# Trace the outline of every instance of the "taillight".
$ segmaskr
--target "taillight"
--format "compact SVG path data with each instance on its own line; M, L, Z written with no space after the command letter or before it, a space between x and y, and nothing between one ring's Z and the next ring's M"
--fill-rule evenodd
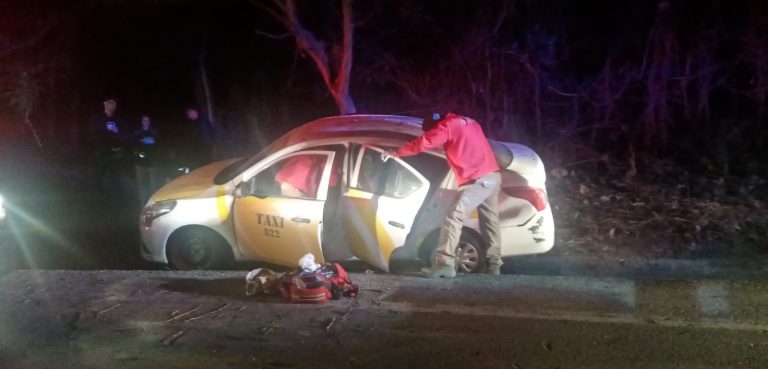
M532 204L537 211L541 211L545 209L547 205L547 200L546 195L543 190L537 188L529 187L509 187L507 188L503 188L503 191L507 194L512 197L523 199L527 201Z

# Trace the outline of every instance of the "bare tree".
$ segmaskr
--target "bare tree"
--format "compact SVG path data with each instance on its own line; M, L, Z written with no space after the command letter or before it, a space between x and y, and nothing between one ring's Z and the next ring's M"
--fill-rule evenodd
M341 22L342 34L341 44L328 46L322 42L310 31L306 28L299 18L296 0L272 0L267 2L261 2L256 3L284 25L296 40L297 47L301 52L305 53L312 59L320 74L326 87L332 96L341 114L353 114L357 111L354 102L350 94L349 85L353 59L353 37L354 27L352 19L352 0L340 0L342 18ZM332 54L330 59L327 49L339 51Z
M53 30L59 29L65 22L50 15L39 15L26 13L13 8L5 10L13 15L8 16L9 22L5 22L0 30L0 89L2 96L7 97L2 105L6 105L20 114L24 125L28 128L38 147L43 147L40 131L33 122L32 116L37 114L38 102L45 91L44 86L54 80L57 64L61 64L61 52L52 41L60 41L65 36L58 36Z
M39 95L39 87L37 82L26 72L20 72L16 84L16 88L13 93L11 104L15 106L23 115L24 123L30 130L39 148L43 146L43 145L36 128L32 123L31 116Z

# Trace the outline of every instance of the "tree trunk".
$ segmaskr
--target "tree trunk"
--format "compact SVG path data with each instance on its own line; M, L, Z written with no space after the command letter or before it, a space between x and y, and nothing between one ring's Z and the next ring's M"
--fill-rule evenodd
M356 108L349 92L349 81L351 73L353 58L353 38L354 26L352 22L352 13L351 4L352 0L342 0L342 27L343 35L341 60L337 74L335 85L334 87L337 105L341 114L343 115L356 113Z
M205 64L205 50L203 49L199 58L199 67L201 82L203 89L203 94L205 102L206 109L208 121L215 126L213 98L211 94L210 87Z
M294 36L297 44L297 48L308 55L314 62L326 87L333 98L341 115L356 113L356 108L349 91L349 84L353 59L353 45L354 25L352 19L352 0L341 0L342 12L342 36L341 52L336 67L335 78L332 74L332 67L324 46L310 31L305 28L298 17L295 0L285 0L285 3L277 2L278 7L283 14L276 14Z

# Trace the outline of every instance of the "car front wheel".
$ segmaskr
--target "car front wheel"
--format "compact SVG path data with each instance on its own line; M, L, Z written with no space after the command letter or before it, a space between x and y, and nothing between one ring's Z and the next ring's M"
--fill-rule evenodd
M168 261L171 268L178 270L217 269L225 268L231 263L233 258L231 252L223 239L213 231L202 228L190 228L180 230L169 239L168 248Z

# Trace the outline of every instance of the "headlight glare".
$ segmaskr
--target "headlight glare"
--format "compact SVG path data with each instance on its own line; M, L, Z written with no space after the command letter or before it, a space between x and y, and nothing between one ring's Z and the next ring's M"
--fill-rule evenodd
M175 208L176 204L176 200L166 200L149 205L144 208L140 216L140 223L142 226L147 228L151 226L153 221L158 218L162 216L171 212Z

